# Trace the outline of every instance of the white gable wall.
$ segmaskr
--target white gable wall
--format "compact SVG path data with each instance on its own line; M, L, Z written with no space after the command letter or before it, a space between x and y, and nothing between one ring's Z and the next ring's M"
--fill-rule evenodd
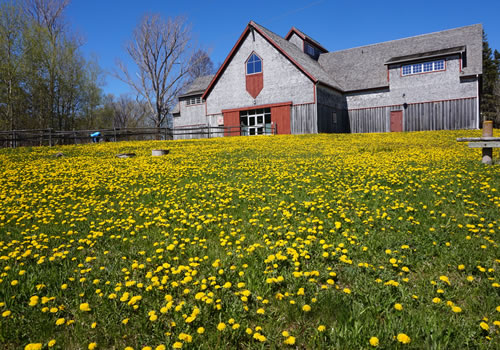
M255 42L251 33L248 34L220 77L206 99L207 109L207 115L220 115L224 109L249 107L290 101L294 104L314 103L315 86L313 82L255 30ZM263 67L263 89L255 100L246 90L246 62L253 51L262 59Z

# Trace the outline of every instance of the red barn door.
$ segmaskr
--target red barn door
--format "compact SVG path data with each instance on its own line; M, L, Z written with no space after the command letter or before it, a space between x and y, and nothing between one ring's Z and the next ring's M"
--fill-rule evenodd
M403 112L401 111L391 111L390 114L390 131L393 132L402 132L403 130Z

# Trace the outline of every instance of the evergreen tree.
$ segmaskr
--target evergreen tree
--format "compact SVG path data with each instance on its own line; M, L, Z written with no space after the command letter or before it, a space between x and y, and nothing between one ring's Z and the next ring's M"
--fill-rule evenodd
M493 52L488 43L486 35L483 30L483 64L482 87L481 115L483 120L494 120L498 127L500 123L499 109L500 111L500 93L499 89L500 79L500 53L496 50Z

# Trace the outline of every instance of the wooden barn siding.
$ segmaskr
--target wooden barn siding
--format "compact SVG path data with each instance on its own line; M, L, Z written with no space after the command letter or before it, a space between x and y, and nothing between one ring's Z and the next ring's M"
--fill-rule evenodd
M295 105L291 107L291 124L290 126L292 134L312 134L318 132L317 115L316 110L316 105L313 103L309 104Z
M390 123L389 125L390 112L394 108L388 107L378 107L374 108L370 108L354 110L348 110L351 133L363 133L384 132L389 131Z
M318 122L318 133L350 133L350 127L348 118L348 114L346 109L341 109L330 106L325 105L318 103L317 124ZM337 121L335 125L333 122L333 115L334 111L336 113Z
M408 105L406 109L401 105L360 109L352 110L348 110L351 132L356 133L390 132L390 111L399 110L404 110L403 119L404 131L411 131L438 130L471 129L476 128L477 112L476 98L463 99L413 104Z
M428 103L411 104L406 109L404 114L404 131L440 130L471 129L476 128L477 112L477 102L476 98L471 98L467 99L453 100Z

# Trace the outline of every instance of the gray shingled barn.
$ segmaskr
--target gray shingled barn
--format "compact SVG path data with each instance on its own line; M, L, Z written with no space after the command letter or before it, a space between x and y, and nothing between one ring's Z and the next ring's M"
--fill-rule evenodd
M241 126L241 131L225 133L231 135L256 135L268 133L272 125L281 134L353 132L357 133L374 132L434 130L449 129L473 129L479 127L479 84L482 72L482 25L479 24L339 51L329 52L316 41L294 27L284 38L255 23L250 22L215 75L197 78L180 98L174 116L174 128L212 126Z

